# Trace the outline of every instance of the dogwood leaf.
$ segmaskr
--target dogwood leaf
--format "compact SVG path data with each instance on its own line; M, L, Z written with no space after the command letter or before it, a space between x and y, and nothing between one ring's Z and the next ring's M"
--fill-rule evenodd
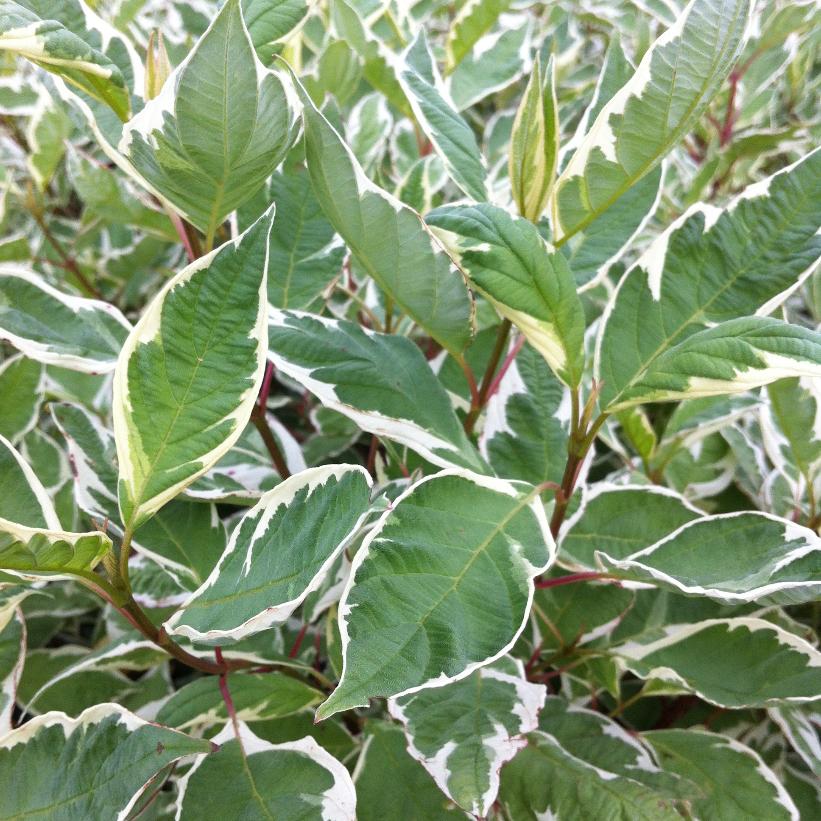
M571 387L579 386L584 363L583 347L585 320L572 274L562 254L553 251L545 242L534 225L527 220L513 217L501 208L487 204L472 206L446 206L429 213L425 218L479 291L485 295L502 315L517 325L561 379Z
M596 550L596 558L601 568L622 578L659 584L688 595L704 595L722 603L732 604L755 601L764 604L797 604L816 598L821 590L821 541L815 532L792 522L759 512L744 512L704 517L687 523L660 541L620 560L612 558L604 551ZM733 550L722 550L719 546L733 544Z
M791 166L746 189L724 209L697 203L656 240L622 279L608 309L597 347L596 374L604 383L600 400L613 409L635 403L640 395L649 401L652 390L644 381L657 382L665 370L675 382L682 359L694 361L699 354L699 331L707 335L720 349L709 348L710 361L703 361L704 374L699 374L695 366L686 370L706 379L716 379L722 366L711 358L719 355L739 371L747 370L733 351L740 344L731 341L764 320L740 320L752 314L767 315L809 275L821 251L820 219L815 204L821 191L821 150L816 150ZM705 395L694 384L680 395ZM636 337L637 322L643 332Z
M467 812L482 817L488 814L498 792L500 768L527 744L524 735L537 727L539 711L544 702L547 690L543 685L528 683L521 661L505 658L494 664L480 669L465 678L442 687L430 689L389 701L388 706L392 716L403 723L408 740L409 753L429 771L440 789Z
M302 88L296 84L302 100L307 163L315 193L327 217L364 269L395 302L447 349L458 355L470 341L472 326L472 304L464 279L417 213L371 182L349 149L323 115L318 111Z
M536 489L453 469L423 479L404 492L369 533L356 555L340 605L340 626L344 663L343 675L336 690L317 712L318 720L340 711L365 704L373 696L399 696L458 680L507 653L523 629L533 594L533 579L553 562L554 545Z
M265 365L267 292L266 283L268 236L273 219L272 209L239 237L189 265L169 281L150 304L125 343L115 369L113 415L120 475L119 498L123 524L132 530L210 468L236 442L250 416L262 379Z
M238 523L222 557L210 576L166 624L168 632L199 640L236 640L286 620L312 590L319 586L333 562L363 521L369 505L370 476L361 467L349 465L331 465L307 470L290 478L265 495Z
M564 242L585 228L619 199L633 185L654 168L688 131L725 80L740 52L751 9L750 0L733 0L729 6L718 0L691 0L678 19L646 52L634 75L603 107L557 182L553 197L553 221L556 242Z
M28 357L45 364L55 365L87 373L105 373L113 370L120 350L131 328L130 324L116 307L106 302L63 293L50 285L33 272L18 266L3 266L0 270L0 338L8 342Z
M295 111L290 97L278 75L265 69L257 58L240 10L240 0L228 0L190 53L167 80L160 95L150 101L125 127L118 148L153 192L164 199L212 240L216 229L230 212L253 195L281 162L294 137Z
M255 736L243 722L237 722L238 737L230 721L213 740L220 746L217 752L199 756L181 781L177 817L184 821L208 817L216 813L228 817L238 813L252 817L292 819L322 819L326 821L355 821L356 794L350 775L343 765L310 738L275 745Z
M3 797L0 812L5 819L33 816L75 818L125 818L146 787L163 768L184 756L196 753L206 753L212 748L209 741L191 738L179 732L151 724L116 704L100 704L86 710L76 718L70 718L63 713L51 712L32 719L24 725L0 738L0 793Z
M0 395L4 397L3 405L0 409L0 434L12 441L18 441L36 425L43 397L43 367L37 362L21 355L16 355L0 363Z
M821 653L805 640L767 621L752 616L726 619L709 619L691 624L671 624L636 640L613 648L613 652L625 667L641 678L658 680L686 692L693 692L702 699L718 706L735 708L815 701L820 697L818 685L821 680Z
M324 405L350 418L362 429L408 446L441 467L460 466L484 472L485 466L466 436L446 393L417 346L400 336L374 333L348 321L332 320L315 315L271 309L269 315L269 356L276 367L312 392Z

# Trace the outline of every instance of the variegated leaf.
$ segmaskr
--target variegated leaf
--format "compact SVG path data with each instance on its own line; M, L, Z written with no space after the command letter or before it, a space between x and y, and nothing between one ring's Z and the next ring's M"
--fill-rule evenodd
M185 268L168 282L151 302L124 345L115 370L113 416L120 473L119 498L123 524L132 531L217 462L235 443L247 423L261 383L265 366L268 240L273 214L272 208L242 235Z
M401 494L366 538L356 555L340 606L340 626L344 663L343 675L337 689L316 713L319 720L351 707L366 705L371 697L403 695L459 680L508 652L523 629L533 597L534 578L552 564L555 549L537 489L453 469L424 478Z

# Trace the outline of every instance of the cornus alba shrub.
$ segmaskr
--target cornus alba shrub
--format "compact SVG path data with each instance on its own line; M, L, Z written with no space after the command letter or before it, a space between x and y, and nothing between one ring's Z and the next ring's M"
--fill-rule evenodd
M813 2L730 0L611 2L306 0L0 0L2 192L0 202L0 818L87 819L619 819L817 819L821 661L817 643L821 578L821 281L814 270L821 247L821 153L818 149L819 9Z

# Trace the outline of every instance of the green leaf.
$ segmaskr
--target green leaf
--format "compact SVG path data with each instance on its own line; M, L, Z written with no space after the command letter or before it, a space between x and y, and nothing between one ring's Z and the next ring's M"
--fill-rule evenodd
M33 4L3 0L0 4L0 49L21 55L47 70L56 73L92 97L109 105L123 121L127 119L130 107L129 95L124 78L118 66L105 54L90 45L55 19L44 18L26 7Z
M343 765L310 738L274 745L254 735L244 723L238 722L239 737L235 736L233 727L230 721L213 740L221 746L214 754L200 755L180 782L177 817L183 821L195 821L210 817L276 818L285 821L304 821L326 819L334 821L355 821L356 793L351 777Z
M487 469L466 435L451 405L449 397L417 346L401 336L375 333L350 322L290 311L285 312L272 309L269 314L269 356L276 368L296 380L319 399L323 405L348 417L364 430L408 446L436 465L443 467L465 467L481 472Z
M652 745L665 769L690 779L697 784L704 797L691 797L691 807L694 816L705 821L723 821L730 818L759 819L766 821L778 819L798 820L799 814L791 798L775 774L753 750L734 739L700 730L684 730L673 729L645 732L642 737Z
M488 200L487 170L473 131L461 115L456 111L440 76L423 29L394 63L397 78L407 98L414 116L419 126L443 161L447 173L469 198L480 201ZM418 70L414 63L421 51L430 74Z
M816 599L821 593L821 541L815 532L792 522L756 511L709 516L689 522L660 541L620 560L612 558L603 550L596 550L596 558L601 568L622 578L653 583L685 594L706 596L721 603L799 604ZM721 549L725 545L733 545L733 550Z
M238 720L245 722L255 722L276 719L296 713L319 702L322 697L321 693L304 682L283 674L267 673L244 673L231 677L230 686L231 697ZM205 676L194 680L180 688L162 706L157 714L157 722L185 731L199 734L204 730L216 724L222 724L229 719L218 681L214 676Z
M464 279L417 213L371 182L338 134L312 103L304 90L296 84L302 100L307 163L315 193L326 215L364 269L395 303L448 350L455 354L461 353L471 340L473 321L473 307Z
M396 725L370 720L367 724L366 734L355 772L355 783L358 801L357 812L358 821L445 821L465 816L437 787L423 767L408 754L404 733Z
M821 375L821 334L796 325L765 317L746 317L727 321L696 333L658 355L612 400L608 408L612 410L646 402L739 393L785 378L799 376L815 378Z
M554 183L558 159L559 137L558 105L556 96L554 60L552 55L547 65L543 78L538 54L533 70L515 116L510 144L508 168L513 197L520 215L536 224L547 206Z
M145 721L117 704L102 704L89 708L75 719L58 712L48 713L33 719L0 739L0 817L7 819L30 817L77 819L86 818L125 818L146 787L163 768L186 755L209 752L211 743Z
M168 632L200 641L236 640L268 628L275 623L285 621L311 591L319 586L336 558L361 525L369 507L370 477L362 467L350 465L330 465L304 471L290 478L265 495L239 522L219 563L210 576L166 624Z
M612 409L635 403L648 387L638 388L648 375L660 373L665 367L672 375L677 350L683 353L694 334L708 328L713 336L732 336L720 330L734 327L728 321L754 314L763 316L771 312L809 275L821 251L820 219L816 205L821 192L821 150L816 150L786 169L746 189L723 210L707 204L696 204L659 236L623 278L607 310L605 323L599 337L596 364L597 377L603 381L601 402ZM643 332L636 338L637 322Z
M130 324L116 307L106 302L83 298L58 291L33 272L19 266L4 266L0 271L0 338L12 345L30 358L46 364L57 365L86 373L105 373L113 370L120 350L131 328Z
M0 519L32 528L38 528L57 531L61 530L60 523L47 492L28 464L7 439L0 434Z
M426 219L475 286L503 316L516 324L562 380L571 387L579 386L584 365L584 313L571 272L563 256L547 245L534 225L495 206L481 204L473 206L445 206L428 214Z
M650 172L690 129L727 77L741 49L743 36L751 11L751 0L732 0L729 5L722 0L691 0L676 22L647 51L634 75L603 107L556 184L553 199L553 218L555 241L563 243L593 222L645 175Z
M3 403L0 407L0 434L11 441L17 441L27 434L37 423L43 396L43 367L37 362L21 355L17 355L7 359L0 364L0 394L3 398Z
M280 163L294 138L294 105L280 77L264 68L257 58L240 11L240 0L228 0L185 60L167 80L160 95L147 103L141 112L126 124L118 148L153 192L166 201L207 235L207 244L213 240L215 230L229 213L251 197Z
M272 208L242 235L187 267L170 280L152 301L123 346L114 376L113 418L120 472L119 497L123 524L133 530L218 461L236 441L248 421L262 380L265 365L266 329L266 280L268 236L273 219Z
M553 735L538 731L529 735L529 744L503 771L500 800L509 817L523 820L555 817L622 818L637 821L673 821L680 818L671 800L633 779L600 768L567 751Z
M585 492L581 508L565 523L559 543L559 556L562 563L581 569L596 569L595 552L599 551L617 559L625 558L659 541L681 526L698 518L702 513L674 491L658 486L619 486L600 481Z
M728 619L710 619L692 624L672 624L644 636L639 640L620 645L612 650L624 667L643 679L657 679L718 706L732 709L814 701L821 698L821 653L805 640L767 621L757 618L740 617Z
M277 217L272 227L269 244L268 285L268 301L271 306L301 310L318 310L324 301L323 295L340 272L345 254L344 246L325 217L313 192L307 170L291 171L285 168L273 175L262 190L265 203L275 202L277 210ZM244 208L239 213L239 225L242 230L250 223ZM256 207L253 211L254 218L261 212Z
M426 768L442 791L469 814L481 817L487 816L498 793L500 768L527 744L523 735L537 728L539 711L544 703L546 689L543 685L526 682L522 661L505 658L447 686L430 689L389 701L389 713L404 725L410 754Z
M25 661L27 645L25 624L19 604L30 592L15 586L10 586L5 589L0 589L0 734L4 734L13 728L12 721L16 699L17 686L20 679Z
M771 708L767 711L771 719L776 723L787 739L792 747L798 754L816 778L821 778L821 741L819 741L819 727L821 720L818 708L810 705L805 707L783 707Z
M30 173L38 188L41 192L45 190L51 181L65 153L67 141L73 129L73 124L61 101L57 101L46 91L42 89L35 111L29 120L26 135L29 151L27 162Z
M502 12L506 11L511 4L511 0L475 0L475 2L463 3L449 26L446 44L447 68L449 73L458 65L485 33L491 29Z
M561 383L538 352L525 344L512 362L487 405L484 423L479 441L480 451L499 477L510 479L517 479L536 484L547 482L561 483L566 462L570 422L570 397L568 388Z
M554 545L537 489L452 469L426 478L408 488L382 517L358 550L341 602L339 623L344 657L343 676L336 690L317 712L318 720L356 706L365 706L373 696L398 696L457 680L507 654L525 625L534 589L533 580L553 562Z
M242 0L242 14L257 55L267 65L277 49L277 44L286 39L306 17L310 9L309 0Z

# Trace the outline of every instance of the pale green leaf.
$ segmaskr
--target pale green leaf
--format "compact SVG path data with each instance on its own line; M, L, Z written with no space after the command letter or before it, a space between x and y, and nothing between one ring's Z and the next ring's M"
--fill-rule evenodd
M473 131L450 100L432 56L428 42L422 31L401 56L394 61L397 78L407 98L415 118L421 129L443 161L446 171L458 186L472 199L482 201L488 200L487 170ZM411 52L423 51L431 73L429 77L415 68L411 58Z
M821 714L816 706L809 705L804 707L782 707L770 708L768 712L770 717L782 731L792 747L798 754L816 778L821 778L821 739L818 734L821 727Z
M252 42L258 56L264 63L269 64L273 55L277 50L277 45L291 36L308 14L311 4L308 0L242 0L242 13Z
M115 306L105 302L75 296L58 291L34 273L23 267L6 265L0 268L0 337L34 360L87 373L104 373L113 370L120 350L131 328L130 324Z
M677 689L694 693L704 700L721 707L733 708L770 706L785 703L811 702L821 697L821 652L803 639L761 618L739 617L727 619L709 619L691 624L670 624L637 640L612 648L622 665L641 678L661 681Z
M113 419L120 473L119 498L123 524L133 530L216 463L236 442L249 418L261 383L265 367L268 239L273 217L273 208L239 237L191 264L170 280L151 302L124 345L114 375Z
M707 596L721 603L801 604L821 596L821 541L815 532L792 522L763 513L751 511L704 517L687 523L655 544L620 559L614 559L604 550L596 550L596 559L601 568L622 578L653 583L687 595Z
M61 76L95 99L103 101L112 108L121 119L126 120L130 109L129 95L125 80L118 66L107 56L53 18L47 5L43 8L46 18L29 7L43 5L24 1L3 0L0 4L0 49L21 55L38 65Z
M403 493L370 532L356 556L340 605L340 627L344 660L343 676L336 690L317 712L319 720L351 707L367 705L370 697L403 695L458 680L507 653L525 626L534 588L533 579L551 565L554 555L554 545L537 489L453 469L422 479Z
M0 434L0 518L24 526L56 531L61 530L61 526L48 493L27 462L5 437Z
M244 722L255 722L276 719L296 713L319 702L322 697L322 693L298 679L282 674L266 672L262 673L244 673L231 677L230 692L237 718ZM193 680L180 688L162 706L157 715L157 722L188 732L200 733L211 726L224 724L229 718L218 680L211 675Z
M725 80L739 54L752 5L750 0L692 0L676 21L647 51L633 76L603 107L556 184L553 199L553 222L556 242L564 242L585 228L612 205L634 184L653 169L689 130Z
M501 208L487 204L471 206L445 206L428 214L426 220L476 287L502 315L516 325L562 380L571 387L579 386L584 365L584 313L571 272L563 256L549 247L531 222L512 216Z
M298 86L302 100L307 162L316 195L327 217L365 270L394 301L448 350L458 355L468 344L472 335L473 307L464 279L417 213L371 182L339 135L316 108L302 89Z
M43 369L41 364L22 355L16 355L0 363L0 396L2 400L0 407L0 434L15 443L28 433L35 425L39 416L40 408L43 398Z
M484 34L492 28L501 13L505 11L511 4L511 0L475 0L462 4L450 25L446 45L447 69L449 74L471 50Z
M410 754L425 767L443 791L468 813L482 817L487 816L498 793L500 768L527 744L524 735L537 728L539 711L544 703L546 689L543 685L528 683L521 661L505 658L493 665L481 668L465 678L442 687L430 689L389 701L389 712L404 725Z
M485 472L486 467L467 437L451 405L447 394L417 346L401 336L374 333L350 322L328 319L314 315L271 310L269 316L269 356L277 368L297 381L318 398L323 405L348 417L363 430L396 441L413 449L436 465L443 467L457 466Z
M306 470L290 478L265 495L237 524L222 557L210 576L166 624L168 632L199 640L237 640L286 620L312 590L319 586L336 558L361 525L369 507L370 477L362 467L349 465L330 465Z
M0 738L0 819L15 819L33 817L60 819L125 818L144 790L158 772L181 757L195 753L206 753L212 748L209 741L191 738L183 734L148 722L116 704L101 704L88 709L75 719L58 712L47 713Z
M638 386L649 374L674 373L675 351L685 352L692 336L701 330L714 337L732 337L729 321L755 314L762 316L770 313L809 275L821 251L820 219L816 205L821 193L821 150L816 150L791 166L746 189L723 209L707 204L696 204L659 236L623 278L608 307L597 347L596 371L603 383L601 403L614 408L637 402Z
M61 101L54 100L48 92L42 90L33 115L29 118L26 130L26 139L29 149L27 163L31 176L40 191L44 191L51 181L65 153L67 141L73 129L73 124Z
M230 721L213 740L220 747L216 753L199 756L180 782L177 817L182 821L197 821L209 817L238 817L279 819L290 821L355 821L356 793L351 777L343 765L310 738L274 745L254 735L244 723L238 722L239 738Z
M651 731L643 734L643 738L652 746L664 768L691 780L697 784L702 795L690 798L693 815L704 821L723 821L733 818L767 821L782 819L799 820L799 812L778 777L752 749L732 738L699 730L684 730L672 729Z
M595 554L597 550L619 559L637 552L655 543L686 523L700 517L700 511L675 492L659 486L618 486L599 481L584 493L582 507L565 523L559 543L560 561L579 568L592 569L596 567Z
M551 55L543 76L538 56L516 113L510 142L508 167L512 193L520 215L536 223L546 208L555 179L558 158L559 142L558 106L556 96L554 59Z
M253 195L279 164L293 141L295 126L294 104L279 75L265 69L257 58L240 11L240 0L228 0L192 51L167 80L160 95L147 103L141 112L126 124L118 148L153 192L164 199L213 240L215 230L229 213Z

